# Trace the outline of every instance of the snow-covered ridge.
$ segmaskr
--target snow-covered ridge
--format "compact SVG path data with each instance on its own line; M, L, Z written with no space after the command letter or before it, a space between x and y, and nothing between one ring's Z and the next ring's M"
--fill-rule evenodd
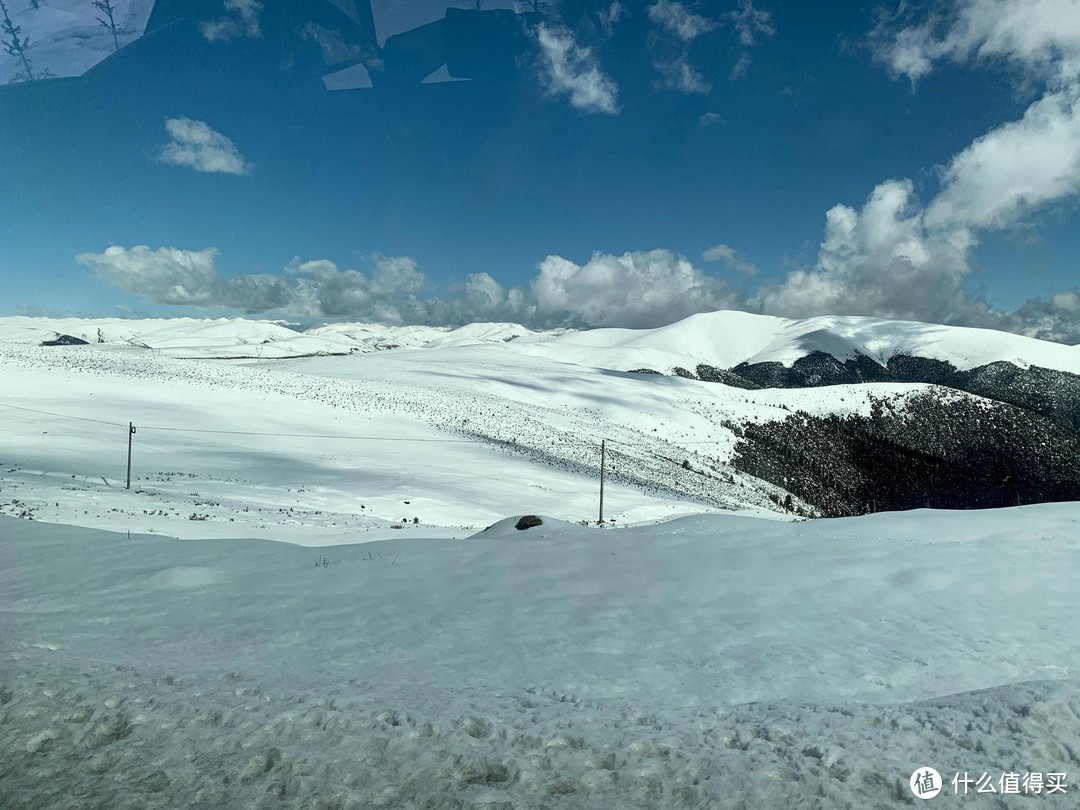
M65 335L96 346L127 346L154 350L173 357L202 358L240 357L266 359L325 354L342 354L404 348L426 348L509 342L525 336L540 340L564 334L566 330L539 333L517 324L505 323L478 323L455 328L416 325L404 326L358 323L338 323L300 330L283 322L238 318L203 319L39 318L17 316L0 318L0 341L38 345Z
M626 371L644 365L661 370L679 366L692 369L700 363L727 369L737 365L776 362L786 366L815 351L846 359L860 353L884 365L892 356L903 355L947 361L960 371L1003 360L1024 367L1034 365L1080 375L1080 346L1069 346L993 330L851 316L826 316L797 320L733 311L720 311L694 315L668 326L648 330L598 329L573 333L549 340L534 352Z
M242 319L197 320L188 318L145 320L0 317L0 341L38 343L66 334L92 343L131 345L155 349L174 356L197 357L245 356L253 358L377 351L395 348L433 348L495 343L507 344L517 352L593 368L628 371L644 367L666 372L676 367L691 368L704 364L726 369L739 365L775 362L787 366L813 352L824 352L843 360L860 353L884 365L892 356L905 355L949 362L960 371L1000 361L1080 374L1080 346L1068 346L993 330L846 316L827 316L797 320L733 311L719 311L695 315L671 325L653 329L532 330L513 323L477 323L457 328L338 323L299 332L279 322Z

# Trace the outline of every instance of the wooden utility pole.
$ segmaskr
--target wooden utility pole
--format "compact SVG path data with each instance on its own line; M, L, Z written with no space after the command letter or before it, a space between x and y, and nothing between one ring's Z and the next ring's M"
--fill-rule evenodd
M136 430L132 423L129 422L128 445L126 489L130 490L131 486L132 445L133 436L136 432Z
M606 450L606 440L602 440L601 447L600 480L599 515L598 523L602 524L604 521L603 513L604 497L604 480L605 472Z

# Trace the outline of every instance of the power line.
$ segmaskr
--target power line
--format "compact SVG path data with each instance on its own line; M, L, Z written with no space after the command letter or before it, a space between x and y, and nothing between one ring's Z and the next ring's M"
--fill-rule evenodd
M122 428L126 426L122 424L64 414L62 414L21 407L0 403L0 407L37 414L46 415L55 417L100 424Z
M159 431L231 435L265 436L270 437L317 439L352 440L383 441L425 442L446 443L462 443L477 444L477 441L465 439L423 438L407 438L392 436L368 436L280 433L245 431L234 431L135 425L141 431Z
M318 433L273 433L248 430L208 430L200 428L166 428L158 426L145 426L136 423L136 428L141 431L154 430L181 433L211 433L244 436L274 436L282 438L333 438L333 440L359 440L369 442L438 442L454 444L478 444L468 438L404 438L400 436L377 436L329 435ZM81 416L72 416L68 414L56 414L49 410L40 410L36 408L27 408L0 403L0 408L10 408L14 410L22 410L29 414L38 414L44 416L52 416L62 419L74 419L81 422L92 422L96 424L106 424L111 428L123 428L130 427L118 422L108 422L102 419L91 419Z
M137 425L140 431L160 431L228 435L240 435L288 438L348 440L383 441L403 441L433 443L460 443L477 444L477 440L440 438L407 438L387 436L338 435L219 430ZM0 403L0 407L31 413L121 428L128 427L124 424L28 408ZM647 449L646 443L631 443L608 438L607 443L630 447ZM723 444L731 440L721 440L687 441L678 442L678 445Z

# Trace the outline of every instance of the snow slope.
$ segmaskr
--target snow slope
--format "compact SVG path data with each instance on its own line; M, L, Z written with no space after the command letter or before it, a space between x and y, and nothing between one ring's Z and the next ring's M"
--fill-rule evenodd
M1065 772L1069 796L944 797L992 807L1072 806L1077 792L1075 742L1080 736L1079 652L1068 634L1080 605L1076 503L970 513L916 512L794 524L706 514L647 527L602 530L557 524L455 540L414 537L317 551L257 540L177 541L155 536L111 534L0 517L0 746L0 794L13 807L226 807L893 808L913 805L907 779L916 768L935 767L942 773Z

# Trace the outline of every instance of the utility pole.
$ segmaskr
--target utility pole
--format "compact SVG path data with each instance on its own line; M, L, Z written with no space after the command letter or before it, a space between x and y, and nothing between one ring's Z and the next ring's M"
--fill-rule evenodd
M602 440L601 445L600 481L599 516L598 523L601 524L604 522L603 514L605 463L606 459L606 440Z
M127 465L126 489L130 490L131 486L132 445L133 436L136 432L136 428L129 422L128 444Z

